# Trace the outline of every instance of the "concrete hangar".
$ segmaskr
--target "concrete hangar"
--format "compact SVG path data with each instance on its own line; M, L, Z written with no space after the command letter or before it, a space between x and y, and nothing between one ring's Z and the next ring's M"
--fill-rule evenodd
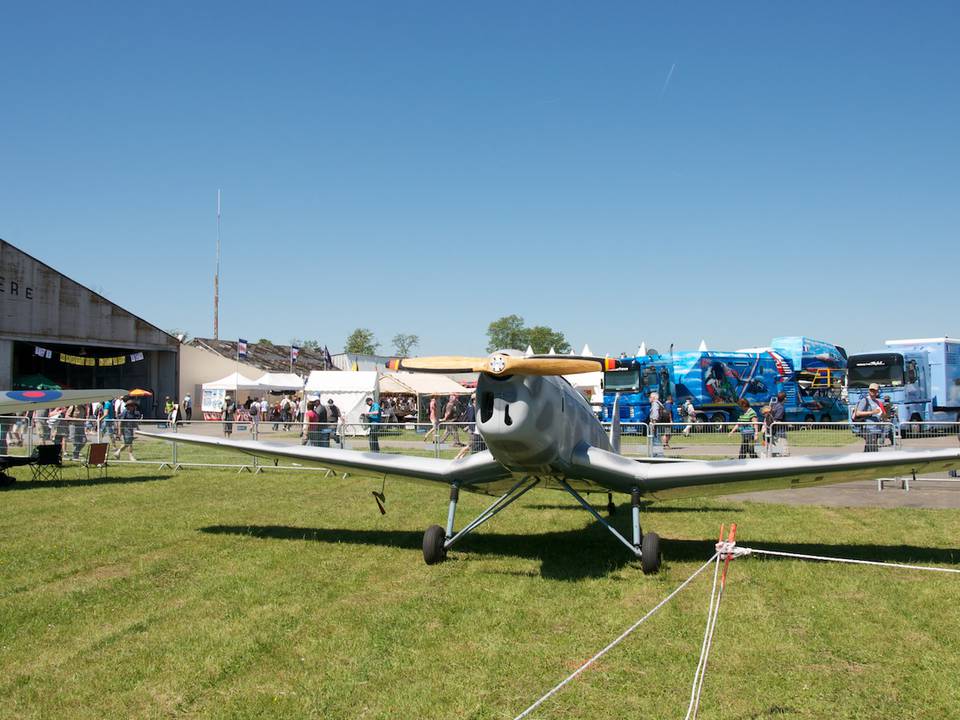
M165 396L176 397L178 385L179 340L73 280L5 241L0 239L0 389L30 389L44 383L64 388L139 388L151 391L161 402ZM154 416L154 403L146 399L140 403L146 416Z

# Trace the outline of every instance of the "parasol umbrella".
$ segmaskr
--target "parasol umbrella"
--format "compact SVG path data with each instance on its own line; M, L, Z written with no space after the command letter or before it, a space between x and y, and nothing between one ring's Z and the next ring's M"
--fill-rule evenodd
M132 390L128 393L129 396L134 398L145 397L152 397L153 394L149 391L137 388Z

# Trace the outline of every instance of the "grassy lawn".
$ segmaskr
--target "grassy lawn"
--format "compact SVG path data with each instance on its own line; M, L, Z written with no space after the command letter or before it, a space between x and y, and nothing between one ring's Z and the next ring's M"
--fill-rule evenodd
M387 484L387 515L381 517L370 494L380 483L360 477L332 478L282 471L253 475L228 470L190 469L175 474L142 467L112 467L106 480L83 478L70 467L61 482L32 482L21 468L14 473L21 481L0 494L0 717L431 718L512 718L646 612L710 556L720 522L738 522L742 544L801 552L948 566L960 565L960 516L951 511L813 508L696 501L652 505L644 513L644 525L664 537L665 565L659 576L645 577L620 545L562 494L535 490L469 538L440 566L426 567L420 553L422 531L446 518L446 488L405 483ZM702 701L701 718L956 718L960 702L960 576L746 558L733 562ZM710 583L706 574L608 656L535 713L536 718L683 717L703 632ZM462 494L459 525L482 510L489 498ZM614 519L625 533L630 519L624 509Z

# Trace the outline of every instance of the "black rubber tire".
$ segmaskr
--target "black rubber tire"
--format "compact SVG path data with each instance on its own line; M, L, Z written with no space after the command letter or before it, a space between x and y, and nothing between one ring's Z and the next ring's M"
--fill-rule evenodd
M437 564L446 559L446 550L444 549L445 533L445 529L437 525L432 525L425 531L423 539L423 554L426 565L432 565Z
M660 547L660 537L655 533L651 532L643 535L641 543L641 566L644 574L651 574L655 573L660 569L662 558Z
M608 517L613 517L616 512L616 504L612 502L607 504L607 511Z
M828 415L826 414L822 414L820 418L820 422L823 423L828 423L832 422L832 418Z
M728 422L728 418L726 414L720 412L716 412L711 415L709 419L709 422L714 424L710 426L710 432L724 432L723 427L719 427L715 424L719 423L724 423Z

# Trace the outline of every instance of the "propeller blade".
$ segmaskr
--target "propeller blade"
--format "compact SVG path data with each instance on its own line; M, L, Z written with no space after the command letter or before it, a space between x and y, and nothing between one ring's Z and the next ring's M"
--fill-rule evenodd
M391 359L387 364L387 369L442 373L481 372L497 375L532 375L547 376L573 374L613 369L619 366L617 359L592 357L547 355L520 357L496 353L488 358L483 358L456 356L443 356Z
M447 373L464 373L485 371L488 358L484 358L457 356L435 356L431 357L405 358L395 358L388 361L387 368L391 370L400 370L422 372Z

